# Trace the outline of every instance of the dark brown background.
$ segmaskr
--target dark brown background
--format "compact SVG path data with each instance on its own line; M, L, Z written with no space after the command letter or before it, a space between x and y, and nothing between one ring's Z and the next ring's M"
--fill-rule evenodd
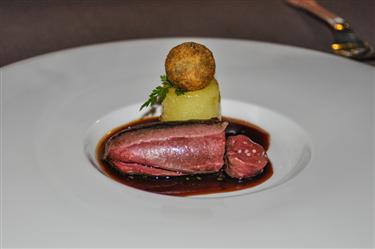
M328 52L331 39L331 32L322 23L306 14L289 7L283 0L208 0L204 1L170 0L106 1L102 0L84 1L73 0L65 1L8 1L0 0L0 67L19 60L52 51L89 44L130 39L154 37L185 36L220 37L226 37L248 39L293 45ZM357 34L375 47L374 29L375 11L375 0L318 0L322 5L343 17L350 23ZM375 61L366 62L375 66Z

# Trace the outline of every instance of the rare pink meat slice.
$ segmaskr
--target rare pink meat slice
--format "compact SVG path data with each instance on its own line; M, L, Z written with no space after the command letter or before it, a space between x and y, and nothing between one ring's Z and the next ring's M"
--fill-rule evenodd
M129 163L118 161L112 161L112 164L119 170L124 173L134 175L142 175L163 176L179 176L184 174L178 172L172 171L151 167L146 166L141 164L133 163Z
M264 167L268 164L268 158L264 148L260 145L254 142L246 136L242 135L237 135L235 136L230 136L227 141L226 149L227 163L225 171L229 176L236 178L241 178L252 177L257 175L262 172Z
M111 162L134 163L134 168L143 166L150 167L186 174L194 174L218 172L224 164L225 142L225 134L226 122L211 121L209 122L196 121L194 122L159 123L140 127L134 127L121 133L110 139L106 146L105 159ZM154 172L146 171L139 169L136 173L141 174L141 173L153 175Z

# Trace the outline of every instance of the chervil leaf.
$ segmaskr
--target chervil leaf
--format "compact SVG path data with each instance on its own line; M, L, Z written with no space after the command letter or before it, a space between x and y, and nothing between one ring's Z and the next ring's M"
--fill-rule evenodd
M185 94L186 90L181 88L176 88L175 91L176 95L179 96Z
M161 75L160 78L162 82L164 82L168 81L167 76L165 75Z
M160 77L162 84L153 89L149 96L148 100L144 103L141 105L140 110L149 106L152 106L157 104L161 104L162 102L165 98L170 88L176 87L175 88L175 92L177 96L182 95L187 91L185 90L174 86L174 84L170 81L169 81L166 75L161 75Z

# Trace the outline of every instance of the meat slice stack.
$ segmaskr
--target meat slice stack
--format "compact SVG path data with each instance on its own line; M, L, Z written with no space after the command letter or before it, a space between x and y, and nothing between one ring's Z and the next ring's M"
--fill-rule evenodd
M172 176L186 174L197 174L218 172L224 163L225 143L225 134L226 122L197 122L193 123L162 123L138 129L132 129L112 138L106 146L105 158L124 173L135 174L166 175Z
M226 147L228 152L226 153L227 159L227 163L225 171L229 176L236 178L242 178L255 176L262 172L264 167L268 164L268 158L264 148L260 145L254 142L246 136L242 135L238 135L236 136L229 136Z
M225 150L227 150L227 164L224 171L231 177L240 178L253 176L261 172L269 160L264 150L260 145L255 143L245 136L241 135L229 137L227 142L225 136L225 130L228 124L227 122L213 121L195 121L193 122L185 122L157 123L134 127L126 130L114 136L107 142L105 152L104 158L121 171L128 174L141 174L157 176L173 176L197 174L214 173L220 171L224 164Z

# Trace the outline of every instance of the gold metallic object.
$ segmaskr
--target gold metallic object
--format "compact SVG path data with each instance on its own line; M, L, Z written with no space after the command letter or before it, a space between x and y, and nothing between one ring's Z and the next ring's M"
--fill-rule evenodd
M302 9L312 14L320 19L326 23L331 29L333 33L333 42L331 45L332 52L338 55L355 59L360 60L364 60L375 59L374 49L370 47L368 43L358 38L353 32L350 28L350 25L342 18L331 12L320 5L314 0L286 0L286 2L292 6L297 8Z
M334 50L339 50L342 46L339 44L333 43L332 45L331 43L331 48Z
M337 24L335 24L335 29L339 31L340 31L344 30L345 26L343 24L339 23Z

